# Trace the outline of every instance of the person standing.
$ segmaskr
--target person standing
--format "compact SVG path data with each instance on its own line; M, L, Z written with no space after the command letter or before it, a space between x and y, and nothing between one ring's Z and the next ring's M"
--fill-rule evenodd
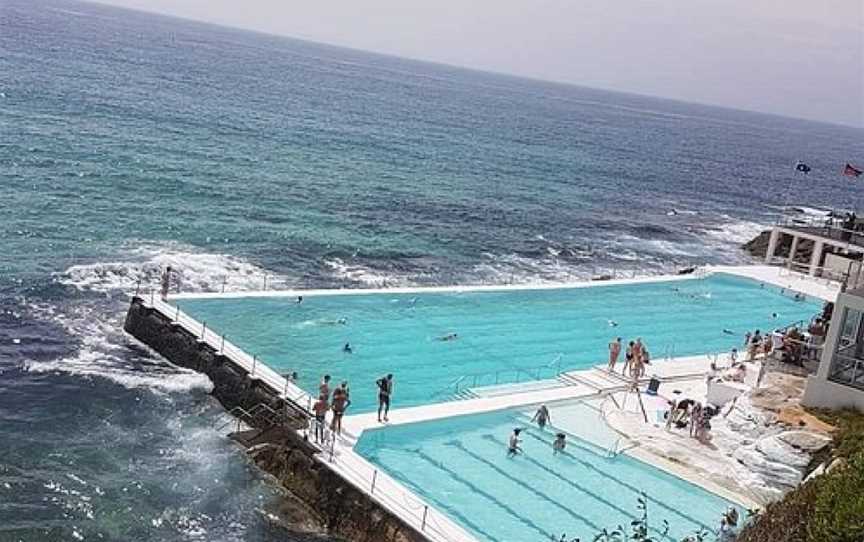
M172 270L171 266L167 266L164 271L161 278L161 289L160 294L163 301L167 300L170 288Z
M548 409L545 405L541 405L536 412L531 420L532 422L536 421L541 431L544 430L546 425L551 422L551 416Z
M634 349L635 343L632 341L630 341L626 350L625 355L625 363L622 369L622 375L626 375L628 369L634 361Z
M514 457L518 454L523 453L520 445L522 440L519 437L521 430L520 428L514 428L513 432L509 438L508 447L507 457L510 458Z
M325 374L319 386L319 395L324 396L328 401L330 396L330 389L329 385L331 378L330 374Z
M378 387L378 399L379 403L378 410L378 423L382 422L382 411L383 413L383 421L387 423L391 397L393 390L393 375L388 373L385 377L378 379L376 383Z
M315 418L314 425L314 436L316 444L326 442L325 428L326 418L326 414L329 407L328 402L328 396L321 394L313 406L313 410Z
M341 425L344 414L350 404L349 394L348 393L347 382L343 382L341 386L335 389L333 393L332 405L333 417L331 424L331 431L337 435L341 435Z
M613 372L617 363L618 358L620 354L622 345L622 337L618 337L610 342L608 346L609 350L609 354L608 371Z

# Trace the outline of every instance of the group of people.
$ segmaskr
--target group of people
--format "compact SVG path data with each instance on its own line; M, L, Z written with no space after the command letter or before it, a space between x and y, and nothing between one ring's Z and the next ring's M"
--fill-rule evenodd
M523 429L518 427L513 429L508 441L508 446L507 457L511 458L524 453L521 445L522 443L521 434ZM551 423L551 415L548 409L545 405L540 405L531 420L531 424L536 422L541 431L545 431L546 426ZM553 455L557 455L564 452L567 445L566 438L566 434L562 432L557 432L551 446L553 451Z
M804 360L816 353L824 343L827 332L827 323L820 317L816 317L809 325L805 334L798 326L793 326L783 329L777 329L773 332L762 335L759 329L752 333L747 331L744 338L744 345L747 355L747 361L753 361L759 354L767 358L773 355L785 363L801 366Z
M325 374L322 378L318 390L318 397L312 406L314 417L314 438L317 443L325 443L328 439L327 429L334 435L341 435L342 427L342 420L351 403L348 381L344 381L331 392L331 375ZM378 422L387 422L390 406L390 401L393 391L393 374L387 374L376 381L378 392ZM332 412L332 417L328 428L326 420L328 412Z
M703 443L707 443L710 439L711 419L719 412L716 408L708 404L704 405L697 401L687 398L679 400L675 399L669 402L670 408L666 415L666 430L689 428L689 435Z
M634 341L630 341L627 346L624 358L624 364L622 370L622 375L628 375L628 370L631 378L638 379L643 377L645 373L647 364L650 364L650 355L647 348L643 343L641 338L638 338ZM608 344L609 354L608 371L614 372L621 353L623 342L621 337L617 337Z
M329 428L333 435L340 435L342 428L342 419L351 403L348 382L344 381L331 392L331 375L325 374L319 386L319 397L313 405L313 413L315 418L314 427L314 436L316 443L323 443L327 441L327 429L326 418L328 411L332 411L332 418Z

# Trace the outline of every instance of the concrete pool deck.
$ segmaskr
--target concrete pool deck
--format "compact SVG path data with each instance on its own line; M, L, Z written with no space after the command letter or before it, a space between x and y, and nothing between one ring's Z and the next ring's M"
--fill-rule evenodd
M838 283L810 276L806 274L780 267L765 265L749 265L745 266L706 266L698 269L693 273L681 275L675 274L658 275L604 280L587 280L578 282L556 283L539 283L500 285L477 285L371 288L323 289L249 290L223 292L193 292L172 294L169 298L181 300L206 299L231 299L249 297L283 297L314 296L355 295L383 293L394 294L427 293L519 291L563 289L678 281L700 279L711 273L725 273L760 281L827 301L833 301L839 289Z
M345 417L343 424L343 436L332 441L330 450L319 454L317 459L392 513L433 541L475 541L476 537L354 451L354 446L365 430L381 427L374 412ZM716 266L702 269L689 275L668 275L562 284L535 284L523 285L321 290L250 291L222 293L196 293L172 295L171 299L212 299L258 297L287 297L306 296L487 291L544 290L701 279L711 273L726 273L759 281L825 301L834 300L840 285L782 268L767 266ZM389 425L399 425L561 401L587 400L624 394L630 386L622 378L608 375L603 369L595 368L562 373L557 379L513 386L509 389L498 389L490 396L479 396L391 411ZM250 379L257 380L282 396L308 408L312 404L309 394L254 357L248 354L176 307L150 294L142 297L143 303L196 336L200 336L199 342L210 346L248 373ZM700 475L694 470L636 446L621 452L699 486L728 500L749 508L756 507L755 501L742 492L736 492ZM711 359L707 353L702 355L654 361L648 371L664 381L685 389L695 389L702 385Z

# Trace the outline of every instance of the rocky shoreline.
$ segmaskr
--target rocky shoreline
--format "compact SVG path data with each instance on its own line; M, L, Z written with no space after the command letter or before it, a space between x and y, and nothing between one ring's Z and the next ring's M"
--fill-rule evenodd
M250 459L263 471L271 475L287 493L280 511L288 520L280 525L288 530L304 534L334 536L355 542L421 542L426 538L337 474L315 457L319 451L305 438L306 410L283 400L276 391L254 379L229 359L156 311L145 306L140 298L133 298L124 325L125 331L176 365L200 372L208 376L213 383L212 394L229 412L238 407L250 412L258 405L267 405L278 417L265 422L254 417L243 419L253 429L233 433L229 436L245 448Z

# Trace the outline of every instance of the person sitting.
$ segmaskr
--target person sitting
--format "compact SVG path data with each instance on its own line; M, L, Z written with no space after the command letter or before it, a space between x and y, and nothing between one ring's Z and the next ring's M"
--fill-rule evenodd
M741 383L745 381L747 369L744 363L739 363L732 366L732 372L729 377L731 381Z
M771 355L773 347L773 343L772 339L770 335L766 333L763 339L761 347L764 356L767 357Z
M808 333L810 334L812 344L819 346L823 344L825 339L826 332L825 327L821 318L816 318L811 324L808 329Z

